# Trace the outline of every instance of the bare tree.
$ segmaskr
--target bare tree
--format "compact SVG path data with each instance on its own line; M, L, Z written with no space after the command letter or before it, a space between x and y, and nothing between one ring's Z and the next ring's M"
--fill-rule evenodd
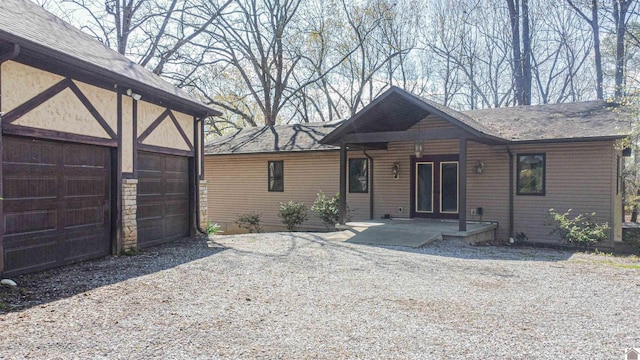
M613 0L612 12L615 28L616 43L615 60L615 88L614 93L616 98L621 98L624 93L625 68L626 62L625 41L625 37L627 33L627 28L628 16L630 8L635 2L634 0Z
M600 26L598 13L599 11L598 0L591 0L590 7L590 16L588 16L577 6L576 6L572 0L566 0L567 2L574 11L579 14L582 19L591 27L593 39L594 61L594 66L596 74L596 89L597 99L604 99L603 86L603 82L602 59L600 47Z
M527 105L531 104L531 85L532 81L531 62L531 52L529 24L529 11L528 0L506 0L510 19L512 40L514 84L515 92L515 97L518 105Z

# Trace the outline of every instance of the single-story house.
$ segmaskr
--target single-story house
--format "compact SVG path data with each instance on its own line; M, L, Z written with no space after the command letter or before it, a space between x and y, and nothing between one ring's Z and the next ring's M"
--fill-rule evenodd
M232 134L215 139L205 144L205 178L209 186L208 199L208 214L211 221L219 224L225 233L243 232L235 222L241 214L256 213L261 214L261 223L264 231L276 231L283 230L281 219L277 216L280 202L285 203L291 200L304 203L310 207L316 198L318 191L323 191L328 198L339 192L338 174L339 170L339 147L321 144L320 140L336 128L339 122L331 122L244 128ZM354 219L369 219L369 196L367 188L349 193L350 216ZM301 226L302 230L322 230L326 228L320 218L309 212L310 219ZM357 160L363 157L362 151L350 151L348 155Z
M45 269L120 252L128 248L145 247L193 234L198 226L198 187L203 177L202 154L203 118L219 113L194 98L68 24L28 0L1 0L0 6L0 105L2 128L0 144L3 159L0 163L1 189L0 215L2 220L0 232L0 273L7 277ZM206 193L206 184L202 181L202 193Z
M341 221L345 221L346 207L357 210L350 213L352 220L378 219L382 217L447 219L457 222L461 231L465 230L469 221L495 222L498 226L495 237L505 242L512 238L541 243L558 243L559 237L550 235L551 228L546 224L549 210L596 213L596 220L610 224L610 241L620 240L622 229L622 150L619 142L630 133L630 118L602 101L512 107L459 112L431 101L417 97L397 87L392 87L341 125L305 124L247 129L211 141L205 145L205 171L209 187L208 199L210 219L230 231L238 231L233 224L239 213L261 212L265 226L276 228L280 222L277 216L279 202L291 200L312 204L318 189L330 194L341 193ZM321 226L315 218L306 229Z

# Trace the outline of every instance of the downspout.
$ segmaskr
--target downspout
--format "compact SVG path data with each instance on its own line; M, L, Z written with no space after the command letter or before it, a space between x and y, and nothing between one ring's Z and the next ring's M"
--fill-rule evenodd
M369 198L370 205L369 203L370 220L374 220L374 162L373 157L368 154L365 148L363 151L364 156L366 156L369 161L370 182L369 183Z
M347 147L347 143L342 143L340 147L340 161L339 184L339 225L345 225L347 207L346 198L346 177Z
M509 155L509 232L510 242L515 238L514 229L514 155L509 145L508 144L506 148Z

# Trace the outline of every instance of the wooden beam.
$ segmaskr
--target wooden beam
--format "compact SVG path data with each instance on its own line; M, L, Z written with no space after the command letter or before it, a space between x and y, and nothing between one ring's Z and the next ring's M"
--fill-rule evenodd
M347 209L346 200L346 186L347 176L346 172L347 152L347 146L343 142L340 149L340 155L339 188L339 224L344 225L345 223Z
M183 139L190 149L191 150L193 150L193 146L191 142L186 134L180 125L176 118L172 112L173 111L169 111L169 116L171 120ZM196 126L195 122L194 124L194 128Z
M445 129L435 129L429 130L423 129L402 131L380 132L349 134L342 137L342 141L355 144L364 143L380 143L402 141L431 140L465 139L471 136L469 133L461 129Z
M100 138L91 136L68 133L58 131L34 128L12 124L2 123L2 129L3 133L9 135L15 135L54 140L58 140L72 142L109 147L117 147L117 140L113 139Z
M160 124L163 121L168 117L171 112L171 110L167 108L167 109L156 118L139 137L138 136L137 142L141 144Z
M115 198L112 203L112 251L113 255L118 255L124 250L123 229L123 217L122 201L123 191L122 187L123 183L123 173L122 169L123 157L123 150L122 146L123 140L123 108L122 93L118 90L116 94L117 128L117 148L112 151L112 166L112 173L116 173L111 178L116 181L112 184L112 194Z
M467 229L466 218L467 220L467 139L463 138L459 140L459 181L458 183L459 187L458 191L459 195L459 207L458 211L459 215L459 231L466 231Z
M107 133L112 139L116 139L118 135L117 135L98 111L93 105L90 101L73 81L69 81L69 87L72 91L85 107L92 115L95 119ZM120 132L117 134L121 134Z
M138 166L137 161L138 149L137 132L138 124L137 120L138 116L138 101L134 99L132 101L132 133L131 137L132 145L132 152L133 160L132 158L133 168L133 172L134 178L137 178L137 168ZM121 139L124 134L120 134Z
M159 146L143 144L138 144L137 150L144 151L172 155L188 157L194 157L194 151L176 149Z
M11 123L32 110L66 89L71 81L69 78L65 78L32 98L14 109L6 113L3 117L3 124Z

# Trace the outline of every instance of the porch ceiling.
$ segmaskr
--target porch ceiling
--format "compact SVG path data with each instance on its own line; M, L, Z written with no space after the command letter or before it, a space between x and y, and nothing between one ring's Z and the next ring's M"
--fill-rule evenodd
M363 112L362 116L344 127L347 133L367 133L376 132L403 131L408 129L427 116L430 113L424 109L419 108L405 97L397 93L392 93L383 102L372 103L372 107Z
M484 127L467 116L450 108L437 104L428 100L419 98L397 87L392 87L377 98L321 140L322 144L339 145L343 143L354 144L385 144L392 141L448 139L457 138L474 138L480 141L493 142L504 142L489 129ZM443 131L434 130L420 131L406 131L429 115L435 115L450 122L459 128L459 132L450 130Z

